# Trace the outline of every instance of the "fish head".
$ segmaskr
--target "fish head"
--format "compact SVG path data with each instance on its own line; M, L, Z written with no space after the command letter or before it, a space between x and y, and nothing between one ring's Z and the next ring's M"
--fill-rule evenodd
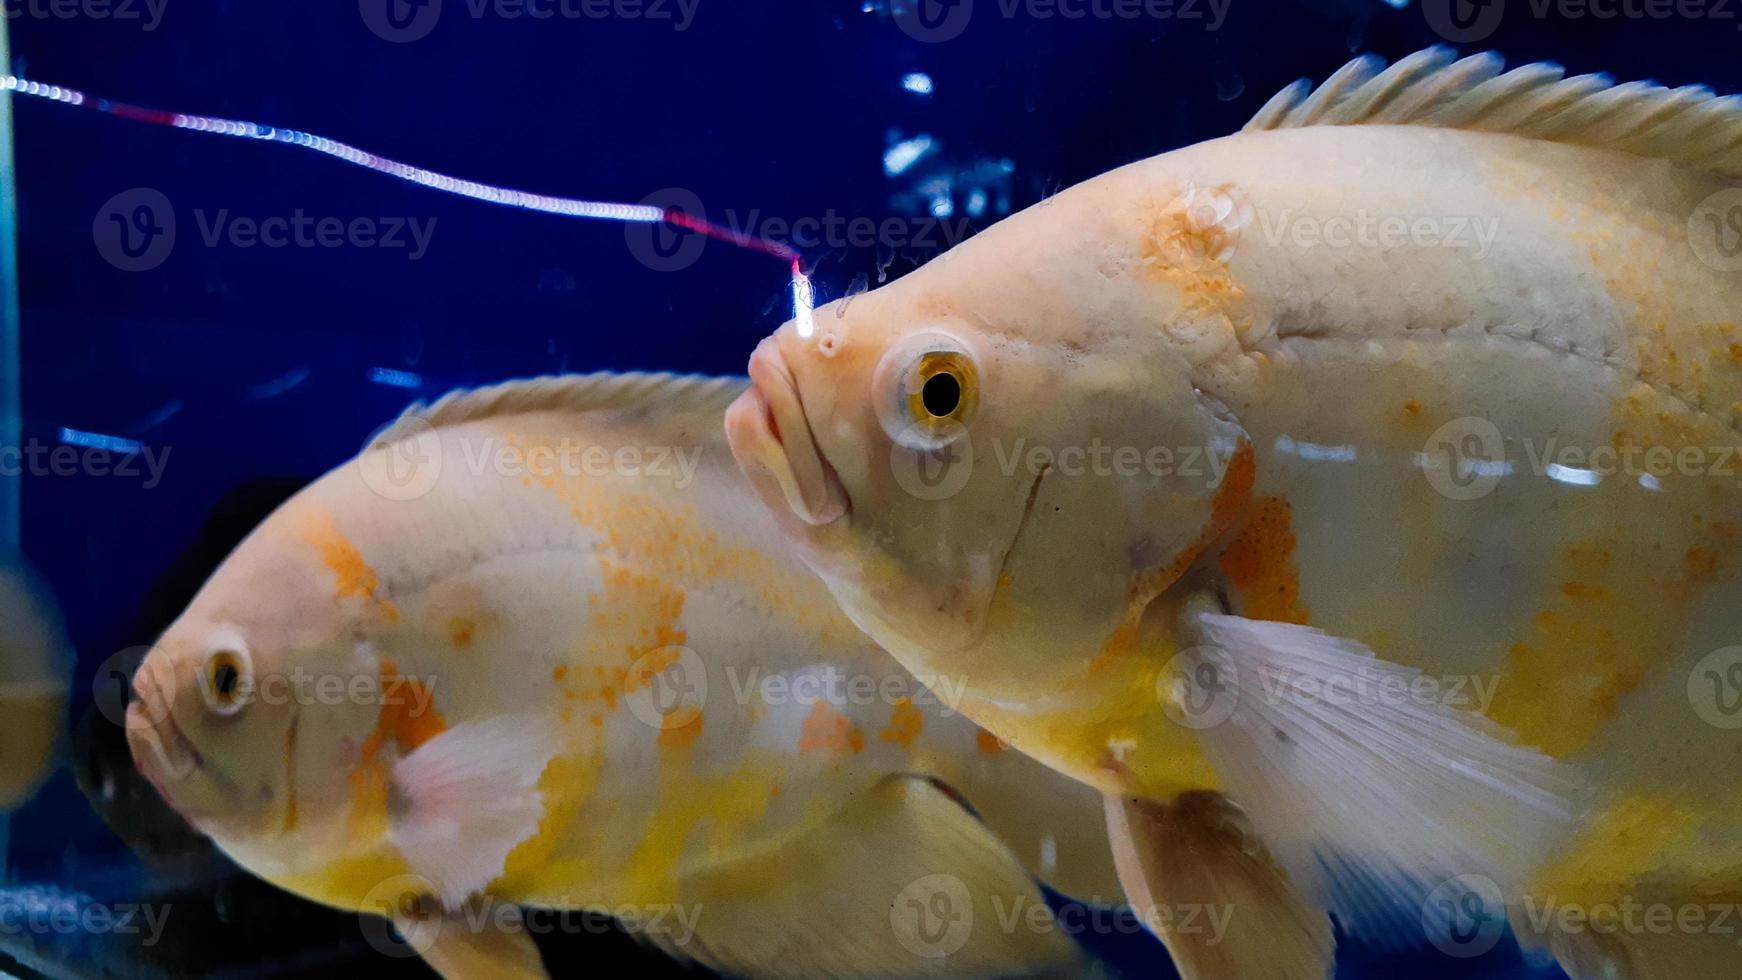
M786 534L855 623L914 671L944 673L990 699L1020 701L1041 697L1083 672L1166 576L1207 532L1240 429L1192 385L1189 363L1166 345L1147 346L1134 321L1166 304L1098 295L1075 311L1043 291L1078 289L1040 262L1028 270L988 265L983 250L964 260L934 264L878 290L818 308L813 319L790 322L760 344L749 362L752 385L728 411L726 428L735 456Z
M323 834L339 835L345 795L343 757L375 724L375 708L350 693L374 679L376 667L356 653L362 617L332 600L319 554L273 519L259 529L229 557L186 610L151 647L135 672L125 722L133 763L189 824L257 874L276 874L334 854L313 844Z

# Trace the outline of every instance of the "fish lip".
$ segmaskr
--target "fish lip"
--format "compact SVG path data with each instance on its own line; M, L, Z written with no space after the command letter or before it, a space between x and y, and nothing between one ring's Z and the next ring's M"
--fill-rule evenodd
M767 338L754 351L749 366L751 385L727 410L725 431L734 454L768 500L783 499L789 512L812 529L827 526L843 518L850 510L844 487L814 439L794 377L773 338Z
M127 709L127 736L135 767L155 789L161 799L191 827L202 832L216 818L214 813L189 806L169 788L203 767L205 761L165 708L163 717L155 721L148 717L144 703L135 700Z
M142 664L136 673L133 686L135 696L126 709L125 720L129 745L136 767L163 792L162 778L180 779L204 765L203 756L177 723L165 688L147 663Z

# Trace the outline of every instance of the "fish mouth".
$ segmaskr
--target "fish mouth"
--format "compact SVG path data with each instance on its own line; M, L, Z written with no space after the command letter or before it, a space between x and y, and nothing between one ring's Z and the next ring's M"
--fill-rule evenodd
M136 766L168 801L174 802L171 794L165 791L165 782L183 779L204 763L201 754L175 721L169 696L149 664L142 664L136 673L133 686L134 696L126 709L125 722L128 743Z
M812 528L833 524L849 510L846 493L834 470L816 445L793 375L772 336L760 344L749 361L750 387L728 408L725 419L726 434L734 456L767 502L783 501L787 511Z

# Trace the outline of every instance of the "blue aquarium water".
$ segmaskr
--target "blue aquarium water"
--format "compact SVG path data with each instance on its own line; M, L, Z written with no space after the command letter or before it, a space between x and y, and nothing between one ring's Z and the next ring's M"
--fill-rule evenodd
M1004 217L1128 161L1233 132L1276 91L1298 77L1322 78L1360 51L1395 58L1438 42L1634 78L1742 92L1741 17L1594 3L1614 16L1496 0L1198 0L1145 4L1100 0L786 0L219 2L213 0L4 0L10 73L139 105L307 131L443 175L541 194L677 210L764 244L753 249L666 225L568 217L456 196L278 142L220 137L16 95L1 101L0 265L0 545L56 602L74 662L53 768L0 832L0 974L279 977L343 970L429 976L376 921L306 902L242 872L162 803L133 766L120 723L129 671L234 545L290 493L352 456L408 403L503 379L608 369L740 374L755 343L793 314L793 277L766 243L798 250L818 304L901 276ZM1491 942L1438 949L1421 935L1383 947L1343 937L1337 977L1549 978L1490 923ZM602 916L540 943L551 971L615 968L701 974L623 936ZM1078 937L1119 976L1174 976L1161 944L1112 912Z

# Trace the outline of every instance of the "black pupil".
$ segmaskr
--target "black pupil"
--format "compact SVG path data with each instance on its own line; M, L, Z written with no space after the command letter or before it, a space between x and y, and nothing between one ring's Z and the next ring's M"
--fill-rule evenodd
M921 393L923 405L932 416L942 418L954 413L960 403L961 391L959 380L951 373L942 372L932 376L925 381Z
M219 664L214 673L214 685L217 692L220 696L229 696L234 692L238 679L238 673L235 667L229 663Z

